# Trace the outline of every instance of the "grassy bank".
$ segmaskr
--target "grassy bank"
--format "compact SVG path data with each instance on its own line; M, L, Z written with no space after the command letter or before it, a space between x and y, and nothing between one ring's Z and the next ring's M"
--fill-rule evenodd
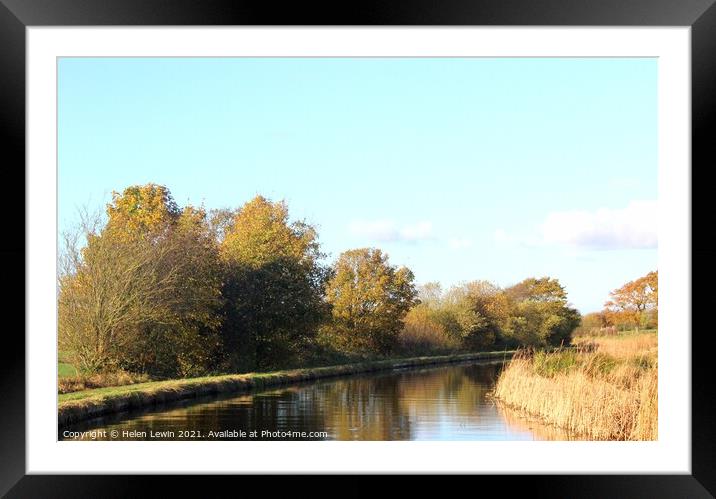
M212 394L244 391L285 384L343 375L408 367L473 360L510 358L514 351L498 351L438 356L375 361L306 369L298 369L265 373L254 373L151 382L114 387L92 389L58 395L58 422L60 427L82 420L141 407L151 406L171 401L192 398Z
M84 372L69 363L70 355L66 352L60 351L58 370L58 393L63 395L67 393L91 390L101 388L116 388L121 386L143 384L154 382L172 380L177 381L181 378L152 378L149 374L133 373L121 370L95 373ZM312 369L350 364L360 364L373 363L386 360L386 357L376 354L343 352L324 346L314 346L314 348L304 356L294 359L292 363L255 372L254 374L277 371L288 371L300 369ZM421 357L453 356L468 353L464 350L446 349L439 349L435 348L426 351L401 349L390 356L389 360L396 361ZM220 376L227 373L208 373L198 377L204 378ZM237 374L244 374L251 371L245 371Z
M69 361L67 352L59 351L58 356L58 378L60 379L72 377L78 376L79 372Z
M507 407L525 413L588 439L603 440L657 440L657 334L645 333L604 337L582 338L577 342L578 349L553 352L522 353L515 356L502 373L496 386L495 397Z

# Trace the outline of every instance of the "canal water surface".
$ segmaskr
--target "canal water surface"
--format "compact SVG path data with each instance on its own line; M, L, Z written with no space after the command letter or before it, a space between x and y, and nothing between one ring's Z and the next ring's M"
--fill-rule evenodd
M569 439L568 435L520 417L496 404L489 396L502 367L502 362L468 363L405 369L324 379L296 385L277 387L254 393L216 396L175 403L141 412L131 412L84 422L59 429L59 440L495 440L518 440Z

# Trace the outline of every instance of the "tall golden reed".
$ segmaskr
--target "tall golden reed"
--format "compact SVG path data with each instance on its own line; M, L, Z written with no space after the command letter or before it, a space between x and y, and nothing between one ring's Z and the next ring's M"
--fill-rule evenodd
M645 334L616 337L591 339L592 346L579 352L567 350L533 355L526 352L515 357L503 371L496 385L495 396L503 405L526 413L547 423L555 425L577 435L582 439L603 440L656 440L658 413L656 334Z

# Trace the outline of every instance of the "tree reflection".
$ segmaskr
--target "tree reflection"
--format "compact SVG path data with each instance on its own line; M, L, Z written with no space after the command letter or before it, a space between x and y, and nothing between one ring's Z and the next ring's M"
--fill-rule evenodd
M502 363L453 365L351 376L343 378L322 380L272 389L252 394L225 396L173 404L140 413L125 414L75 425L70 429L74 431L97 429L151 431L158 432L190 430L201 430L203 439L211 439L209 431L243 431L247 436L225 438L261 440L261 431L327 432L327 437L314 436L308 439L364 440L467 439L477 440L486 439L543 438L542 430L497 407L488 396L502 367ZM550 439L565 439L563 435L556 433L543 435ZM258 432L256 437L249 436L252 431Z

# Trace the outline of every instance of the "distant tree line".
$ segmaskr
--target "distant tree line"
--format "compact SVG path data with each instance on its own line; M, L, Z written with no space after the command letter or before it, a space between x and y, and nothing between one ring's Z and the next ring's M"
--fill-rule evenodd
M471 281L443 291L438 283L428 283L419 290L420 303L409 311L405 320L404 341L412 342L416 349L428 350L439 346L476 350L497 347L512 348L522 346L536 347L570 345L572 331L579 325L581 317L577 310L569 306L565 289L556 279L545 278L528 278L513 286L503 289L488 281Z
M165 186L149 184L114 192L104 217L83 215L79 230L66 235L58 279L59 347L85 372L127 371L161 377L186 377L221 372L243 372L307 363L330 354L373 355L383 356L422 351L473 350L524 345L538 346L568 344L581 316L568 305L566 292L555 278L530 278L504 289L483 281L470 282L443 292L437 282L416 288L414 275L408 268L391 265L386 254L374 247L344 251L330 266L321 252L315 227L303 221L290 221L287 204L257 196L237 209L206 211L203 207L178 206Z
M646 329L658 329L658 271L652 271L641 277L628 282L610 293L610 298L604 305L603 310L585 315L582 319L578 332L580 334L612 334L618 331Z

